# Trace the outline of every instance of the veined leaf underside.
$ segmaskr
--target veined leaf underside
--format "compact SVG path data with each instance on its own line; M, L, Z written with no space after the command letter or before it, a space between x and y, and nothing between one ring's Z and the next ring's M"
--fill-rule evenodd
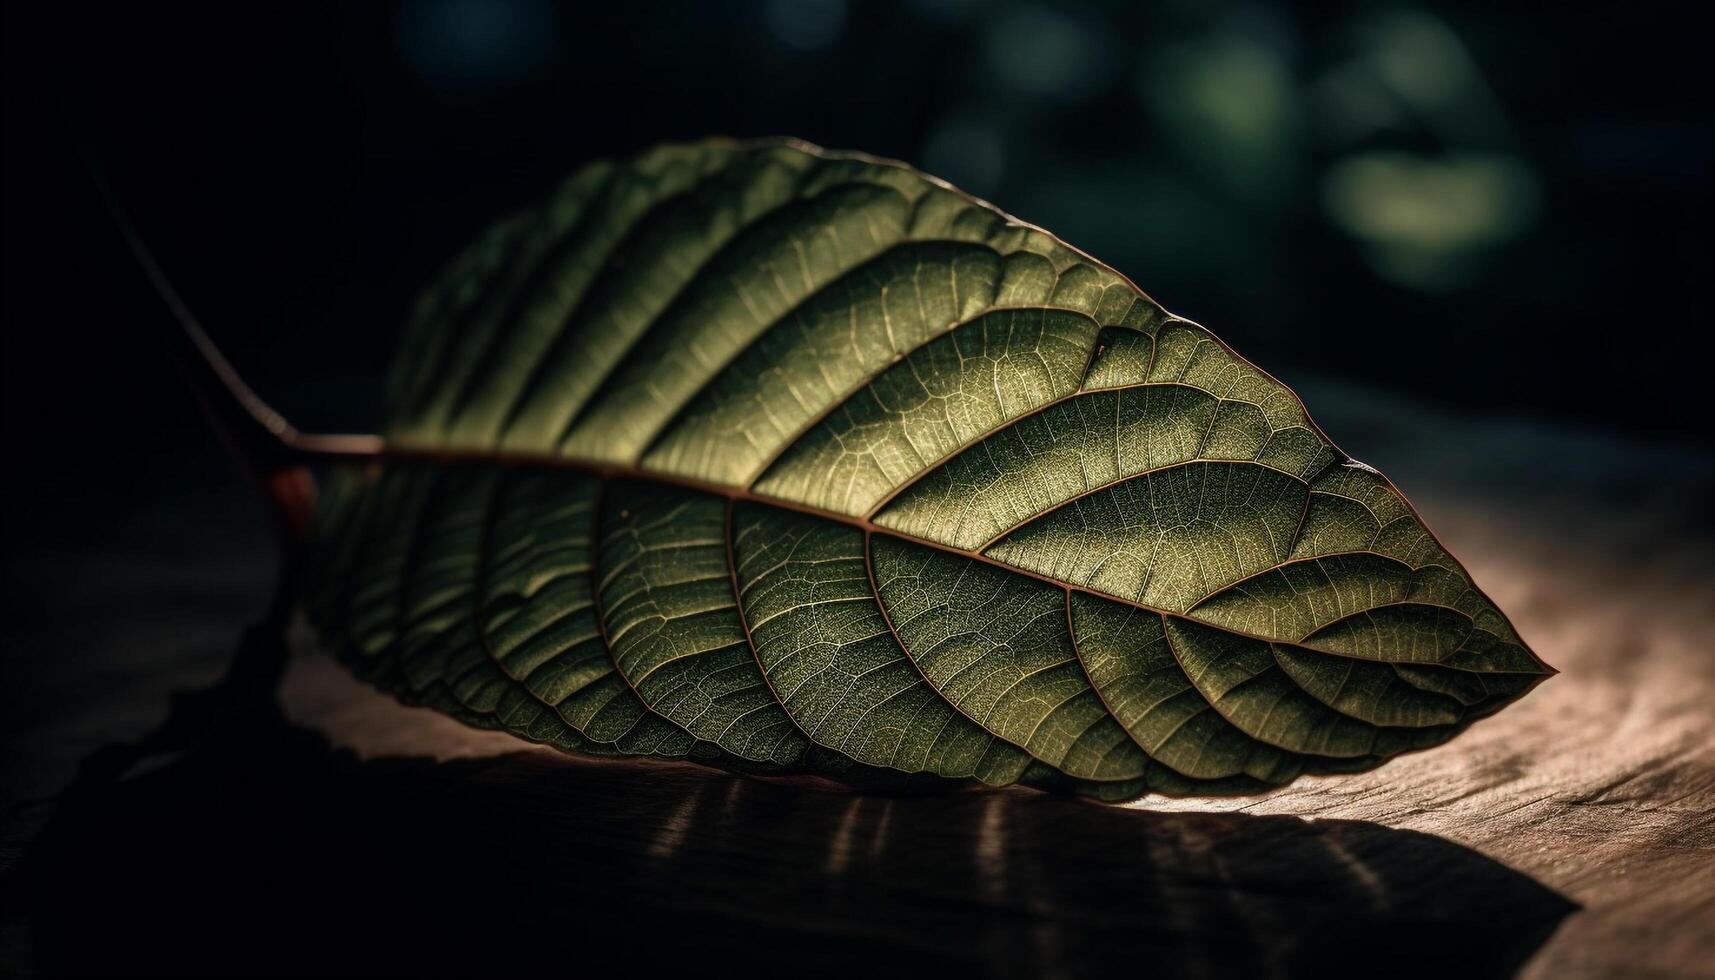
M1169 315L1120 275L1046 234L902 165L790 143L705 141L584 168L544 205L496 224L420 300L389 384L385 450L372 461L336 467L318 506L309 579L310 615L346 664L401 699L574 752L688 758L752 772L820 774L871 786L954 780L1064 788L1103 797L1254 792L1306 774L1354 771L1445 740L1550 674L1386 479L1333 447L1290 392L1195 324Z

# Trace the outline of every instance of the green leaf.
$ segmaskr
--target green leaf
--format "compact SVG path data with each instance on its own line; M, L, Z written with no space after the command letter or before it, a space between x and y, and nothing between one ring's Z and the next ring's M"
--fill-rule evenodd
M1308 773L1350 772L1447 739L1550 674L1382 475L1344 456L1313 424L1294 395L1197 325L1166 313L1120 275L1045 233L901 165L787 142L707 141L586 167L544 205L497 224L421 299L389 387L384 452L334 473L318 506L308 590L312 618L347 664L398 698L571 751L688 758L746 771L816 773L872 786L945 779L1066 788L1102 797L1258 791Z

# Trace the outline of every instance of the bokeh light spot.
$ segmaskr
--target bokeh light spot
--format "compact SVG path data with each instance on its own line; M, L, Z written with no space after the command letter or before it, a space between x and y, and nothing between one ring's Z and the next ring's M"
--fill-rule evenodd
M816 51L825 49L837 42L844 30L847 18L847 9L844 0L770 0L766 8L766 21L770 31L779 42L789 48L801 51Z
M1440 290L1463 284L1474 270L1472 260L1484 250L1512 240L1529 228L1536 216L1539 193L1535 174L1518 159L1506 155L1463 153L1435 159L1399 152L1377 152L1354 155L1330 167L1322 183L1323 204L1333 224L1366 245L1366 255L1376 272L1396 282L1421 289Z
M990 64L1004 82L1027 94L1073 102L1094 94L1112 79L1117 62L1111 37L1098 30L1099 26L1046 8L1026 5L998 18L989 34L986 49Z
M1161 46L1144 57L1140 74L1141 95L1169 139L1203 171L1221 177L1238 197L1262 204L1273 204L1294 182L1299 171L1300 106L1297 87L1284 57L1268 46L1242 37L1227 36Z
M397 37L401 54L422 79L436 86L451 88L479 88L521 81L554 59L560 43L558 9L546 0L411 0L399 6Z

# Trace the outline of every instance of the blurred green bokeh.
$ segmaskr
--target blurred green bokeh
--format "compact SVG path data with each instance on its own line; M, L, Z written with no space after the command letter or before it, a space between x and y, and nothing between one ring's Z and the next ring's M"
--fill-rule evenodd
M1260 6L1211 4L1154 22L1133 41L1096 8L1072 15L1044 4L970 4L952 12L981 22L987 54L968 104L951 105L936 122L921 155L925 166L977 191L1015 201L1078 231L1087 247L1117 262L1190 274L1187 257L1210 278L1255 280L1260 255L1254 241L1279 241L1281 224L1306 217L1294 203L1317 202L1315 217L1354 243L1372 273L1407 288L1437 292L1457 289L1491 270L1490 256L1530 232L1539 210L1538 178L1505 114L1459 34L1432 11L1405 6L1358 12L1306 46L1285 20ZM1121 74L1129 79L1135 117L1112 123L1142 138L1101 160L1054 155L1054 179L1031 177L1057 148L1031 144L1026 135L1066 105L1096 99ZM1140 223L1171 235L1138 235Z

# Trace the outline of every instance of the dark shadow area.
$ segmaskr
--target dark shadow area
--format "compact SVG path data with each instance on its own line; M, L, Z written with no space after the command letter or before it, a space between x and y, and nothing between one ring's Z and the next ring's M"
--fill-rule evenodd
M1435 836L1355 821L1124 810L1023 791L891 798L732 776L684 765L585 762L533 752L439 763L422 757L363 760L265 709L223 721L221 734L172 760L115 782L94 767L62 798L13 881L6 918L21 930L42 974L427 973L652 975L675 971L814 976L1083 975L1119 970L1161 975L1303 975L1383 970L1390 975L1509 976L1540 946L1574 905L1526 876Z

